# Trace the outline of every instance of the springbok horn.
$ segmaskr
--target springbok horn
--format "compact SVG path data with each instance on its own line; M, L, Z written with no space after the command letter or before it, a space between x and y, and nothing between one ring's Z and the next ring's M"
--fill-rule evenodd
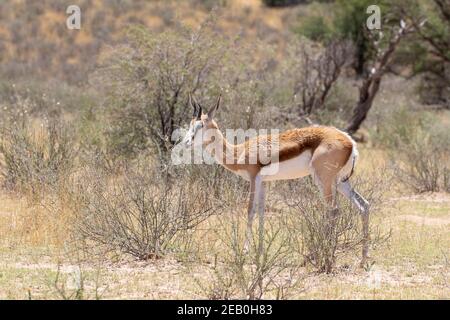
M198 102L196 100L194 96L192 96L193 101L195 106L197 107L197 111L196 118L199 119L201 118L202 112L202 108Z
M221 95L220 93L216 103L214 107L209 110L208 114L208 118L212 119L213 118L215 113L219 107L221 102Z
M189 92L188 96L189 102L189 106L193 108L194 112L193 110L193 117L197 117L197 107L195 103L193 103L193 101L191 93Z

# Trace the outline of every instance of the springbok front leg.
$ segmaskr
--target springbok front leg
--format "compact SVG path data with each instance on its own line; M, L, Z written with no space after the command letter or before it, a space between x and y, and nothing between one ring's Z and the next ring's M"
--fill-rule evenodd
M366 263L368 258L369 244L370 239L369 228L369 204L367 200L363 198L360 194L351 187L349 181L347 181L338 183L338 191L347 198L361 211L362 231L363 238L362 241L362 258L360 264L361 267L364 267Z
M244 245L244 251L248 253L249 243L250 239L252 235L252 226L254 218L256 207L256 199L255 194L256 190L256 180L257 179L254 178L250 179L250 192L248 205L247 210L247 224L246 235Z
M248 216L247 225L246 236L244 244L244 252L248 252L250 241L252 237L252 227L258 202L261 202L261 197L264 198L264 192L263 188L262 179L259 175L254 178L250 180L250 194L248 206Z
M264 249L264 224L265 202L265 187L263 181L262 183L262 178L260 178L261 182L260 183L258 197L258 204L259 222L258 231L259 229L258 240L258 252L261 256Z

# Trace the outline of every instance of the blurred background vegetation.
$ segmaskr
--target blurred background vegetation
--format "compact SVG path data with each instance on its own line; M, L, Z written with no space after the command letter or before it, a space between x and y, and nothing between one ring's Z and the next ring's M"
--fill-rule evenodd
M80 139L86 148L108 153L110 158L128 157L149 149L163 157L172 146L171 133L185 123L189 112L186 108L187 91L195 91L206 105L220 92L225 92L225 106L221 115L223 126L247 128L251 126L285 128L302 126L309 122L335 125L355 134L363 124L364 132L378 132L372 139L375 144L383 123L402 107L414 112L449 108L449 4L441 0L402 0L392 4L388 1L376 1L382 12L382 30L370 32L364 25L367 18L366 8L372 2L363 0L337 1L261 1L257 0L131 1L77 1L82 11L82 30L68 30L65 25L67 1L46 0L38 2L24 1L0 1L0 93L3 125L21 120L56 118L74 119ZM401 19L410 29L393 46ZM391 81L403 87L378 95L379 87L388 88ZM388 107L384 101L392 94L405 99Z

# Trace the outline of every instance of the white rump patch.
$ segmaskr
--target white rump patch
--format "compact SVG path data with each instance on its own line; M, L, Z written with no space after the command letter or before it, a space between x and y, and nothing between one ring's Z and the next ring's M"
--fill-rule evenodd
M349 134L345 132L338 129L335 130L337 130L343 134L351 141L352 145L352 152L349 158L344 166L340 171L338 177L338 181L341 181L346 179L351 175L352 171L356 165L357 160L359 156L359 153L357 149L357 145L356 143Z

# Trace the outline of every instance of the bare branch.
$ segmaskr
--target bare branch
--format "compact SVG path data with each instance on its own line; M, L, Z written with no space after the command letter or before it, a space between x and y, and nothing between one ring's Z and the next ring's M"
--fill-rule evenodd
M343 68L349 61L349 57L353 56L352 52L353 48L350 42L338 42L336 41L329 44L324 51L319 54L315 57L302 46L300 59L302 59L301 68L298 72L300 77L295 84L294 89L294 96L299 96L302 101L296 105L300 117L307 119L309 115L321 108L322 108L332 88L338 79Z

